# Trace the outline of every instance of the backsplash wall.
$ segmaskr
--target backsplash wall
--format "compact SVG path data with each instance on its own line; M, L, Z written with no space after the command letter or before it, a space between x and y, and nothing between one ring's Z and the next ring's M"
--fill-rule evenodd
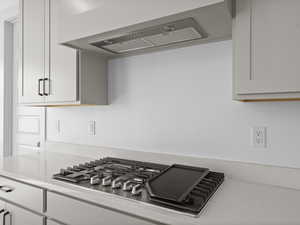
M232 41L227 41L195 46L112 60L109 63L109 106L73 107L65 108L47 108L47 140L101 146L114 147L141 151L160 152L211 158L234 160L300 168L300 137L300 102L268 102L246 103L232 101ZM269 146L265 149L253 148L251 144L251 130L252 126L264 126L268 128L267 140ZM96 121L96 136L89 135L89 121ZM57 120L60 120L61 131L57 132Z

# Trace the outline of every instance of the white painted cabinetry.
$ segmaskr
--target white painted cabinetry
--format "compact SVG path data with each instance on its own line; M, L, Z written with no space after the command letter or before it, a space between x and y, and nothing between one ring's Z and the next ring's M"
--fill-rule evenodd
M5 202L4 202L0 200L0 225L4 225L3 222L2 216L3 217L4 216L5 208Z
M43 200L43 189L24 184L4 177L0 177L0 198L4 200L6 200L10 202L14 202L18 204L26 206L29 209L37 212L42 213L44 209Z
M40 215L38 215L34 213L24 209L11 204L9 204L7 203L5 208L7 211L8 212L4 219L4 225L44 225L44 217Z
M44 212L44 195L43 189L29 185L18 182L4 177L0 177L0 185L1 183L0 192L0 198L4 201L0 201L0 225L44 225L44 216L40 215ZM14 205L17 204L18 206Z
M97 54L90 52L78 51L58 44L60 21L64 16L56 0L20 0L21 10L21 53L19 71L19 89L20 103L26 105L82 105L86 104L93 105L100 105L107 104L107 62L105 58Z
M128 215L118 212L102 207L97 206L81 201L76 200L65 196L50 192L47 192L47 212L49 216L65 223L75 225L97 225L101 224L116 225L155 225L155 223L143 219ZM60 210L63 208L65 210Z
M41 215L39 215L23 208L17 206L3 201L0 201L0 225L44 225L45 217Z
M289 99L300 99L300 69L299 65L300 51L300 12L300 1L296 0L287 1L277 0L240 0L236 2L236 13L233 25L234 55L234 97L236 100Z
M77 100L77 84L78 80L77 73L77 50L69 48L65 46L59 45L58 40L59 30L59 24L62 16L56 0L49 0L50 16L50 51L49 58L50 56L50 61L49 86L49 96L46 96L46 102L73 102Z
M81 200L55 193L42 188L23 183L0 176L0 225L61 225L59 223L73 225L97 225L101 224L114 225L153 225L158 224L151 221L104 207Z
M20 84L19 88L20 100L21 103L35 103L44 102L44 97L42 94L42 83L45 76L45 16L44 12L45 4L45 0L20 0L21 12L21 29L22 27L21 53L19 71L20 77Z

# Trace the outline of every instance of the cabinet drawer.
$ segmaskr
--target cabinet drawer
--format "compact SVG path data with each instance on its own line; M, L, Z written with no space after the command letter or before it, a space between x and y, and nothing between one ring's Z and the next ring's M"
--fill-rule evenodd
M10 215L9 217L5 218L5 224L12 225L44 225L44 217L33 213L24 209L18 207L11 204L7 204L6 207L6 211L7 209Z
M47 192L47 213L49 217L54 218L64 223L75 225L97 225L101 224L120 225L154 225L154 223L127 215L107 209L73 199L51 192Z
M43 190L32 186L21 183L2 177L0 177L0 186L3 186L0 190L0 198L20 205L24 206L29 209L33 210L37 212L42 212L43 210ZM12 189L9 193L4 190L8 188Z

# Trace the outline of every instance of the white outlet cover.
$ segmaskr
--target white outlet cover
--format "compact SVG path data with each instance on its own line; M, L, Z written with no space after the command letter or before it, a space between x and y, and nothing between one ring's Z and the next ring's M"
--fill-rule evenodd
M267 127L253 127L252 129L251 136L252 146L256 148L267 148Z
M89 135L95 136L96 134L96 121L89 121L88 125L88 129Z

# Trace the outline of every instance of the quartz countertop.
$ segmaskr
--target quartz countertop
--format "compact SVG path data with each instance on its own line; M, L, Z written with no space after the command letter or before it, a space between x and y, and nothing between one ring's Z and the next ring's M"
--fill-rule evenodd
M251 225L296 225L300 225L300 190L278 187L270 185L247 182L239 180L227 178L215 194L209 201L205 207L201 212L198 218L179 214L175 212L146 204L118 197L114 195L80 187L70 184L52 179L52 175L57 172L62 168L87 161L95 160L92 158L52 152L41 152L5 158L1 159L0 170L0 175L49 190L58 193L110 208L116 210L139 216L156 221L163 224L178 225L194 225L198 224L209 225Z

